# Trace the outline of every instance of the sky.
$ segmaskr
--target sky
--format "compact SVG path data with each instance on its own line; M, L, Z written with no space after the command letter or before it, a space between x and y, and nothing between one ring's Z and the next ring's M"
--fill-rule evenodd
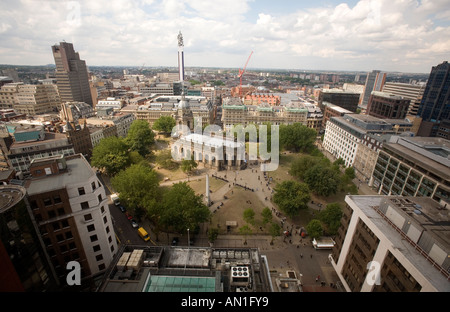
M370 71L376 69L390 72L429 73L432 67L448 60L450 55L450 4L448 0L358 0L344 2L332 0L303 1L285 0L112 0L78 1L56 0L0 0L0 64L29 65L55 64L50 47L63 41L74 43L75 49L88 66L150 66L177 67L177 36L180 30L184 36L185 67L210 67L243 68L252 51L247 69L263 68L270 69L349 71Z

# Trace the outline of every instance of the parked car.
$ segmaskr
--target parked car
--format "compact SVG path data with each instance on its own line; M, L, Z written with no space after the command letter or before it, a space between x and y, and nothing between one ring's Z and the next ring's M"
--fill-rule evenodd
M125 214L128 220L132 220L134 218L127 212L125 212Z
M120 205L118 206L122 213L123 211L123 213L126 212L126 210L124 206Z
M133 219L131 219L131 224L133 228L138 228L139 226L137 222Z
M172 241L172 244L173 246L178 245L179 239L178 237L174 237Z

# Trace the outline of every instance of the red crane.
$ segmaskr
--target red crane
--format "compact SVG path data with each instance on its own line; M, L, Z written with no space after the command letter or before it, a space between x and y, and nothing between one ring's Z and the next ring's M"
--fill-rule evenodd
M239 69L239 73L238 77L240 78L239 95L241 98L242 94L242 77L246 69L248 63L253 53L253 50L250 54L244 67L243 70Z

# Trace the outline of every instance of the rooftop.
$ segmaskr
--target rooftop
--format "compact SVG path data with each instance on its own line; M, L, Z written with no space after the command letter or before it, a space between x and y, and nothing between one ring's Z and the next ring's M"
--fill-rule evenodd
M249 291L253 292L270 291L270 286L262 281L270 281L266 266L261 263L262 259L257 248L224 248L169 246L155 246L123 245L109 267L98 290L102 292L193 292L220 292L241 291L242 287ZM238 279L233 273L239 268L250 274L245 278L240 274ZM132 266L128 265L132 256L137 251L142 251L138 263L133 257Z
M50 191L60 189L68 185L82 183L86 181L95 174L95 173L87 161L80 153L76 155L68 156L65 157L67 169L61 171L57 174L50 175L39 178L34 178L26 181L26 185L28 194L31 195Z
M356 205L364 216L363 220L380 240L388 242L389 251L398 258L400 254L439 291L450 291L450 284L446 276L446 270L440 266L443 261L447 261L449 251L450 233L449 210L430 198L374 195L365 196L357 195L348 195L345 200L353 209Z

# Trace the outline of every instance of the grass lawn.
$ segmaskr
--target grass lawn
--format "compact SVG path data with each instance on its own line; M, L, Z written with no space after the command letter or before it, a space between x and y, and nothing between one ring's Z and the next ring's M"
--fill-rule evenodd
M263 202L261 202L256 193L237 187L232 187L227 193L228 200L218 209L218 203L213 204L213 210L217 210L212 215L211 227L218 227L220 234L227 234L226 221L234 221L237 223L237 227L232 227L229 233L232 234L239 234L239 228L247 224L243 217L244 210L251 208L255 211L255 220L254 225L249 225L252 230L252 234L268 234L269 225L263 226L261 213L265 206ZM260 229L261 226L263 230Z

